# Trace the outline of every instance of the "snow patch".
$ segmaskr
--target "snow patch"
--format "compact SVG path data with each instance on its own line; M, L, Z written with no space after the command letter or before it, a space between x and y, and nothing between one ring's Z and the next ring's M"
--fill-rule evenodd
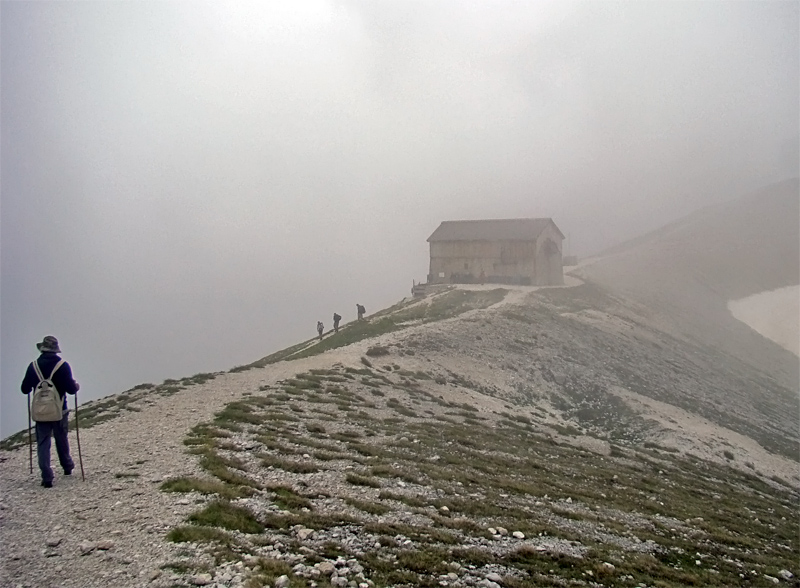
M773 341L796 355L800 356L800 286L790 286L769 291L762 292L739 300L729 301L728 308L734 317L765 337Z

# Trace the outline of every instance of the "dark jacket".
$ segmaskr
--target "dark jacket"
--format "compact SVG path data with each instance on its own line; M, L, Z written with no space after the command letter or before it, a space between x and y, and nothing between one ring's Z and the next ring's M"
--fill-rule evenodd
M78 386L73 377L70 365L65 362L58 370L53 377L52 381L59 393L63 399L63 406L64 410L68 410L66 394L75 394L78 390ZM61 359L56 353L49 352L45 352L36 360L43 375L46 378L51 375L53 369ZM29 364L24 378L21 385L21 392L27 395L38 385L39 379L32 364Z

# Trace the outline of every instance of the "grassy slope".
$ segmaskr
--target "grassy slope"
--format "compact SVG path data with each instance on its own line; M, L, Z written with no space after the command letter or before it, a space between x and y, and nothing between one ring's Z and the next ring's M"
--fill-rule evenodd
M462 581L498 572L505 586L636 586L766 586L785 569L797 574L797 493L779 484L768 484L753 475L678 455L655 444L638 447L614 446L609 456L568 445L543 434L534 412L478 412L471 405L445 401L442 394L456 383L447 371L411 372L398 367L408 350L400 344L381 366L354 368L342 367L305 373L227 406L212 422L199 425L186 441L189 452L198 456L207 477L170 480L163 485L165 491L195 492L203 498L196 512L168 537L175 542L194 542L221 565L227 561L261 559L248 572L250 586L266 585L283 573L292 576L292 586L310 586L311 579L292 575L290 561L313 563L340 556L356 561L376 586L438 586L443 574L453 573ZM173 563L175 569L187 569L196 553ZM298 528L314 529L314 534L300 541ZM526 539L514 539L499 528L523 533Z

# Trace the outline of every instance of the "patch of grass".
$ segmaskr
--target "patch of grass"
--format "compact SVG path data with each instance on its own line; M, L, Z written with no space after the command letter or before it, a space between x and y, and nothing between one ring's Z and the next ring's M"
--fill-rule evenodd
M419 477L406 469L402 469L390 465L383 464L372 467L369 472L374 476L389 478L397 478L413 484L420 484L422 483Z
M260 456L262 465L266 467L272 467L284 470L288 472L299 474L306 474L315 473L319 471L320 468L309 462L285 459L280 457L265 454Z
M331 438L343 441L350 441L362 437L362 433L358 431L354 430L345 430L330 435Z
M430 505L430 500L417 496L406 495L384 490L380 492L379 497L380 499L391 500L395 500L403 503L409 506L421 508Z
M345 497L343 500L351 506L362 511L375 515L382 515L393 510L389 507L378 503L361 500L354 498Z
M222 498L228 499L232 499L244 496L246 493L240 489L227 484L211 480L206 480L190 477L181 477L165 481L161 484L160 489L165 492L178 492L182 493L197 492L201 494L208 495L215 494Z
M373 346L368 348L365 354L370 357L376 357L389 355L390 352L387 346Z
M256 481L236 472L232 471L228 466L229 461L214 451L206 448L201 450L198 454L201 455L199 466L222 481L235 486L243 486L255 488L260 488L260 484Z
M244 533L260 533L264 530L264 526L249 509L234 505L227 501L217 500L210 503L203 509L189 516L189 521L198 525L210 527L218 527L230 530L240 531Z
M356 474L346 474L346 481L353 485L370 487L375 488L381 488L381 482L371 477L368 477Z
M238 425L243 423L257 425L262 424L265 420L264 416L255 412L255 407L248 401L241 401L228 404L223 410L216 414L214 422L219 425L226 423L232 423Z
M313 508L311 501L295 492L292 488L285 486L271 486L267 488L275 495L275 504L285 510L299 510L304 508L311 509Z
M199 373L187 378L183 378L180 383L184 386L195 385L199 385L216 378L216 374L210 373Z
M179 526L169 531L167 535L167 540L176 543L210 543L214 542L226 545L232 545L235 543L230 534L222 530L205 526L193 526Z

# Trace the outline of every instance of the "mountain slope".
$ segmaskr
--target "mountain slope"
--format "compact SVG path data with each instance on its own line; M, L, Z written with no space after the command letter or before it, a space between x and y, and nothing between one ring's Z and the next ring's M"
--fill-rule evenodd
M705 400L738 381L716 366L712 350L687 346L652 327L632 309L592 285L550 290L516 289L492 307L472 309L439 321L400 323L395 330L317 355L138 388L105 400L105 409L90 414L98 424L81 432L88 480L59 478L55 494L46 494L27 472L27 453L17 448L3 455L2 587L33 581L69 586L347 586L440 586L606 585L731 585L743 579L756 587L796 575L797 463L779 454L792 452L791 421L747 423L734 411L717 414ZM779 400L787 395L752 374L744 363L733 370ZM642 408L628 396L685 406L682 414ZM46 537L31 531L55 520L60 522ZM402 315L429 300L396 309ZM692 415L709 412L701 427ZM777 400L776 417L786 410Z
M729 301L800 283L800 182L795 178L768 187L735 201L704 209L668 226L613 249L580 270L580 274L612 291L624 293L648 306L653 312L663 314L669 326L704 343L721 349L768 372L784 385L794 389L798 387L798 359L733 318L727 306Z
M734 281L735 270L699 273L703 265L682 266L688 235L709 234L694 221L643 241L584 269L585 283L570 277L562 288L439 288L423 300L407 300L317 341L312 339L226 373L204 374L136 388L80 407L81 443L86 478L58 476L54 490L43 490L30 472L24 432L4 441L0 455L0 586L122 587L393 586L750 586L797 585L800 490L798 463L800 400L788 374L795 358L717 311L729 296L777 284L777 273ZM709 309L708 325L721 325L730 340L725 347L689 319ZM629 275L633 267L661 286L645 288ZM724 211L702 217L714 223ZM666 279L653 268L670 267ZM764 357L740 355L749 348Z

